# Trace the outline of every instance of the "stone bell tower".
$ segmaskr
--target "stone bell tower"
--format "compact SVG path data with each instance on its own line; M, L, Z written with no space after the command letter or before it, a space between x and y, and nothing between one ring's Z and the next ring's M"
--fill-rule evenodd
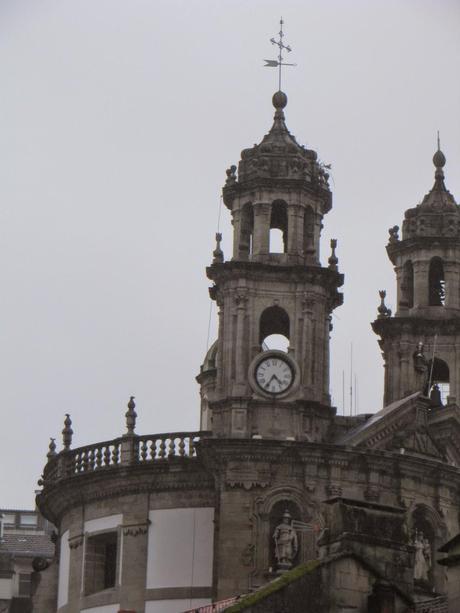
M338 289L343 283L343 276L337 270L336 241L332 241L332 251L327 268L320 265L320 238L323 216L331 209L332 201L327 172L318 161L316 152L299 145L286 127L284 112L288 99L281 90L273 95L275 111L273 126L260 144L242 151L238 169L234 166L227 170L227 179L223 191L224 203L231 212L233 228L233 258L224 262L219 235L212 265L206 270L214 284L209 291L219 307L218 339L209 352L199 376L202 398L202 427L213 430L215 436L228 437L321 440L335 411L330 405L329 384L329 340L332 310L343 302ZM283 335L288 341L287 351L268 350L264 342L270 335ZM282 247L276 248L272 241L277 232Z
M406 211L402 231L402 240L398 235L399 227L391 228L387 252L390 259L395 268L397 284L397 310L393 317L384 304L384 292L381 292L382 302L377 320L372 323L373 330L379 335L385 364L384 405L388 404L416 391L423 391L439 404L442 391L442 403L456 403L460 396L460 209L451 193L446 189L443 169L447 160L438 145L433 161L435 168L435 181L431 190L417 206Z

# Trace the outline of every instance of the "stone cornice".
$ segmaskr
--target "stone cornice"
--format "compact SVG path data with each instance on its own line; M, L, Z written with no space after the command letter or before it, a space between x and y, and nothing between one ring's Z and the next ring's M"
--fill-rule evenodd
M332 193L328 188L320 184L316 183L307 182L303 179L299 179L276 177L258 177L253 179L247 180L243 183L235 182L229 185L224 186L223 190L223 196L224 202L228 209L232 211L234 199L246 195L261 189L273 190L275 194L286 192L298 193L300 191L321 201L322 206L320 211L324 214L331 210L332 206Z
M80 504L128 495L156 492L195 490L214 492L214 479L204 468L200 460L195 458L175 458L127 466L114 466L57 480L51 484L45 484L43 490L37 497L37 503L43 515L57 525L60 516L69 509Z
M273 281L278 279L284 283L288 282L321 286L327 290L331 304L331 310L343 303L343 295L336 290L343 285L344 275L331 269L319 266L309 266L297 264L285 264L232 260L224 263L214 263L206 269L208 278L218 284L235 279L239 280L244 279L259 282L265 280ZM211 288L210 292L211 298L216 299L216 288Z
M247 439L202 439L199 444L198 451L205 465L211 469L219 467L223 469L228 462L270 462L277 466L297 460L301 461L306 465L319 465L338 466L345 468L364 462L367 470L385 470L390 473L394 473L396 465L406 475L419 476L425 479L431 475L434 479L445 478L453 485L460 486L460 469L450 465L438 459L413 455L402 455L399 451L379 450L360 447L356 448L331 444L290 441L279 441L264 439L253 440Z
M437 247L443 249L460 249L460 240L458 237L442 236L419 236L417 237L402 240L388 244L386 248L389 258L393 264L397 264L397 257L402 254L406 255L421 249L427 249L429 250Z
M377 319L371 323L372 328L374 332L384 338L399 337L404 334L408 334L420 336L430 335L431 336L436 334L440 336L460 334L460 317L453 317L442 319L433 319L415 315L405 317L392 317Z

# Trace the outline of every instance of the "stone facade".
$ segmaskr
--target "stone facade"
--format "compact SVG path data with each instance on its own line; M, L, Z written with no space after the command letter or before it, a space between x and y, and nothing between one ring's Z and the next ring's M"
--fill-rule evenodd
M375 415L337 416L329 396L329 341L332 311L343 302L335 241L326 267L320 265L319 244L323 218L333 205L326 172L315 152L299 145L286 127L284 113L288 98L280 91L273 96L274 124L260 144L242 152L241 162L228 170L223 199L232 216L234 235L232 259L226 261L220 247L220 235L207 273L213 284L209 292L219 307L219 336L208 352L197 378L201 393L201 432L138 436L135 432L136 413L133 398L127 406L127 434L116 439L72 450L70 417L66 418L61 452L51 443L37 501L43 514L57 526L59 547L55 563L41 573L35 597L35 613L50 613L50 597L58 613L118 613L119 609L139 613L181 613L246 594L253 596L230 605L230 610L303 612L306 599L315 604L315 611L445 611L449 597L456 602L455 581L438 562L440 548L459 533L460 441L460 410L452 392L444 403L436 386L448 382L453 392L460 380L454 356L460 309L454 299L460 255L456 226L459 209L444 187L441 153L435 155L436 183L416 213L407 214L402 241L393 227L388 252L397 270L399 309L393 318L382 300L373 328L379 335L386 366L385 407ZM267 350L265 340L272 335L285 336L288 350ZM281 232L284 251L275 254L269 242L272 230Z

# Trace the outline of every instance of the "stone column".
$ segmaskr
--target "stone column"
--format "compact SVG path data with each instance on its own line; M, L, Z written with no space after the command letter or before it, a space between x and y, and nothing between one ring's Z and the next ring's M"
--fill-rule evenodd
M269 253L269 240L270 226L271 204L264 202L258 202L253 204L254 214L254 223L253 246L253 253L255 259L259 259Z
M288 223L288 238L287 253L291 256L300 256L302 253L302 233L301 231L303 223L303 208L297 204L291 204L287 207Z
M428 266L429 268L428 262L417 261L413 263L414 275L414 307L417 308L428 306L429 291Z
M148 545L148 519L147 496L145 496L145 503L141 504L138 496L133 496L133 508L139 512L125 513L123 519L123 525L120 532L122 543L121 587L120 592L120 609L139 611L144 611L145 601L146 577Z
M237 261L240 257L240 252L239 254L240 246L241 224L241 210L237 209L232 211L233 238L233 259Z
M454 308L458 309L460 305L459 302L459 276L456 264L450 262L444 264L445 287L446 295L445 306L449 308Z
M313 382L312 357L313 340L312 338L314 314L313 308L314 306L314 300L305 292L303 302L303 313L304 317L303 334L303 340L302 344L303 348L301 356L299 353L298 358L302 373L302 378L303 386L312 387Z
M246 288L239 288L235 296L236 309L237 313L236 328L235 365L236 384L242 393L247 379L246 364L246 349L247 345L245 335L245 323L246 309L248 297Z
M399 312L402 310L408 310L402 308L400 304L403 299L403 294L401 286L403 279L403 269L399 266L395 266L394 270L396 277L396 286L397 290L396 303L396 307L395 312Z
M412 383L410 379L410 358L409 343L406 341L401 342L400 367L400 392L399 397L402 398L409 394L412 390Z
M224 363L223 358L224 348L223 350L224 340L224 316L223 305L220 301L216 301L217 306L218 310L218 342L219 340L217 355L216 357L217 361L217 389L219 393L222 391L223 385L223 369Z
M319 262L320 258L320 239L321 231L323 227L322 220L322 215L317 212L315 219L315 233L314 244L315 252L314 256L315 261Z
M330 334L331 316L327 313L325 320L324 334L323 345L323 404L330 404L329 381L330 360L329 356L330 346Z

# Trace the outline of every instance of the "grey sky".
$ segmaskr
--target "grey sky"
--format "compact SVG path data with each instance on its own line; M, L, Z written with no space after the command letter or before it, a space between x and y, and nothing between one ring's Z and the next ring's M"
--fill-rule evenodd
M322 160L333 165L334 208L324 221L322 258L327 258L329 238L338 237L339 268L345 273L345 305L336 311L332 341L332 391L339 410L342 405L342 369L349 378L349 348L352 340L361 412L374 412L381 404L383 372L378 346L368 323L375 317L379 289L387 288L389 307L394 303L394 276L385 252L388 227L401 222L405 209L417 203L432 186L436 130L440 129L448 187L460 200L460 3L456 0L230 2L125 0L2 0L0 7L0 262L1 398L0 462L1 506L30 507L50 436L60 436L64 412L72 413L76 446L121 435L129 394L136 394L139 433L198 429L199 404L195 377L206 348L209 302L204 268L211 260L220 193L227 166L238 161L241 149L261 140L271 125L276 77L274 69L264 69L262 59L276 56L268 39L277 33L280 11L284 16L286 39L294 48L289 60L299 65L286 73L284 89L288 95L287 125L300 142L317 150ZM231 229L228 210L222 209L223 252L230 258Z

